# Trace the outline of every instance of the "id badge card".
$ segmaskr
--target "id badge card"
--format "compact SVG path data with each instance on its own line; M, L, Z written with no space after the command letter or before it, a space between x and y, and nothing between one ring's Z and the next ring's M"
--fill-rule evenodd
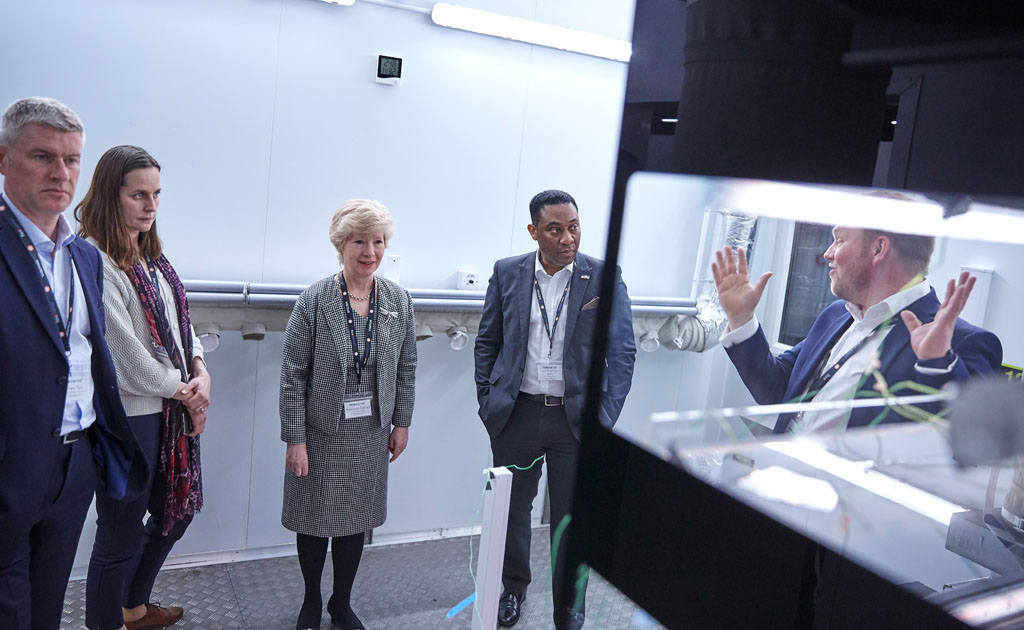
M366 417L372 415L372 404L373 394L370 392L361 392L359 393L346 395L344 402L344 418L351 419Z
M538 364L538 380L543 381L563 381L562 362L544 362Z
M67 388L67 399L72 400L80 400L88 394L87 374L86 370L73 368L69 374Z

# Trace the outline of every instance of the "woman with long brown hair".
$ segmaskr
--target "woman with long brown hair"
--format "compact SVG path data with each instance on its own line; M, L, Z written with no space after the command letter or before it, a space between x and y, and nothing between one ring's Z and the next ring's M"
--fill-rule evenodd
M211 381L204 362L202 348L192 328L184 286L163 253L155 222L160 193L160 165L144 149L123 144L107 151L98 162L89 191L75 210L80 234L100 250L103 258L106 339L117 371L120 397L148 464L148 483L142 495L117 501L97 492L97 530L88 572L86 595L86 626L91 630L158 628L176 623L183 615L182 607L162 607L149 601L156 575L174 544L179 540L202 504L199 437L205 426ZM150 515L144 527L142 521L147 511Z

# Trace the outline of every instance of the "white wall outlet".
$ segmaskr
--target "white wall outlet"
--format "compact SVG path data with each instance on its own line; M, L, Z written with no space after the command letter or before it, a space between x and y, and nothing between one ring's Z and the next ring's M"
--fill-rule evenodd
M397 284L400 284L400 255L392 254L385 254L377 272L381 276Z
M479 274L475 271L464 269L460 269L458 273L458 289L463 290L479 290L480 284Z
M961 272L966 271L970 273L976 281L972 291L970 297L960 313L960 317L972 324L983 328L988 304L994 270L976 267L962 266Z

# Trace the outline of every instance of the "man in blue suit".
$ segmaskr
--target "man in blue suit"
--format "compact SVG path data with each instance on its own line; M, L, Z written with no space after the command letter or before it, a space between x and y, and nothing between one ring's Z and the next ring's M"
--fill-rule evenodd
M760 405L804 400L833 401L873 395L907 380L934 388L998 370L1002 360L1001 343L993 334L958 318L976 281L965 272L956 280L949 280L942 303L925 279L935 240L929 237L839 226L833 229L834 241L823 255L830 268L831 291L840 299L827 307L816 319L804 341L775 357L753 313L771 274L764 273L755 286L749 282L746 257L742 248L735 257L729 248L717 252L713 270L721 304L728 318L728 329L720 340L749 390ZM773 432L832 431L906 419L895 411L880 412L878 407L804 414L780 414ZM891 392L897 396L912 393L905 390ZM938 409L934 405L923 408L931 413Z
M99 478L105 482L106 491L118 498L139 481L130 472L136 446L118 396L114 368L105 343L100 255L94 247L75 237L62 213L72 201L79 173L83 139L82 123L71 109L54 99L30 98L16 101L4 112L0 129L0 172L5 177L0 200L0 302L4 306L0 322L0 614L0 628L7 630L57 630L61 622L64 595L84 520Z
M547 461L552 536L569 512L581 434L581 415L590 367L596 359L592 353L602 272L616 273L606 361L599 410L601 424L611 428L618 417L631 384L635 354L629 298L619 270L606 270L603 261L578 253L581 233L577 204L569 194L554 189L538 193L530 202L531 222L527 229L538 245L537 251L497 261L490 279L475 349L475 376L479 405L479 414L490 437L494 466L514 466L503 572L504 593L499 606L498 623L506 628L518 623L531 575L529 566L532 504L541 474L539 462L531 466L542 454ZM555 583L554 622L558 630L583 627L583 609L573 609L573 602L557 601L560 588ZM556 565L556 581L566 545L563 533Z

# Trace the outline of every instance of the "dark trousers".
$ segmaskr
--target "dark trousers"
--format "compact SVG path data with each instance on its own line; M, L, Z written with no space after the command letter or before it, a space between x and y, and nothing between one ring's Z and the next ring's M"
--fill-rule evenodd
M65 593L81 532L96 485L96 474L89 437L85 437L69 445L60 444L57 438L47 438L54 440L41 445L35 456L53 459L47 478L39 477L33 479L15 478L12 470L4 470L0 483L19 484L32 489L23 495L24 501L19 504L0 503L0 628L7 630L56 630L60 629ZM6 448L11 450L14 445L8 440Z
M177 522L166 536L162 534L166 485L164 477L157 472L160 453L160 438L163 415L159 413L128 418L148 467L147 482L142 493L124 500L114 500L103 492L96 492L97 530L89 565L86 589L86 627L92 630L115 630L124 624L122 608L133 608L148 602L158 573L175 543L181 538L191 521L191 516ZM144 526L142 521L147 511L151 514Z
M544 454L548 472L548 487L550 502L550 536L553 544L557 527L570 511L578 455L580 446L570 429L562 406L547 407L520 397L516 402L507 424L499 435L491 440L494 467L513 465L525 468L539 456ZM533 501L537 494L542 469L539 462L527 470L510 469L513 475L503 570L503 587L509 591L525 591L531 580L530 564L531 514ZM555 581L552 585L555 608L572 606L572 601L558 602L560 569L564 562L568 531L567 527L560 536L555 564Z

